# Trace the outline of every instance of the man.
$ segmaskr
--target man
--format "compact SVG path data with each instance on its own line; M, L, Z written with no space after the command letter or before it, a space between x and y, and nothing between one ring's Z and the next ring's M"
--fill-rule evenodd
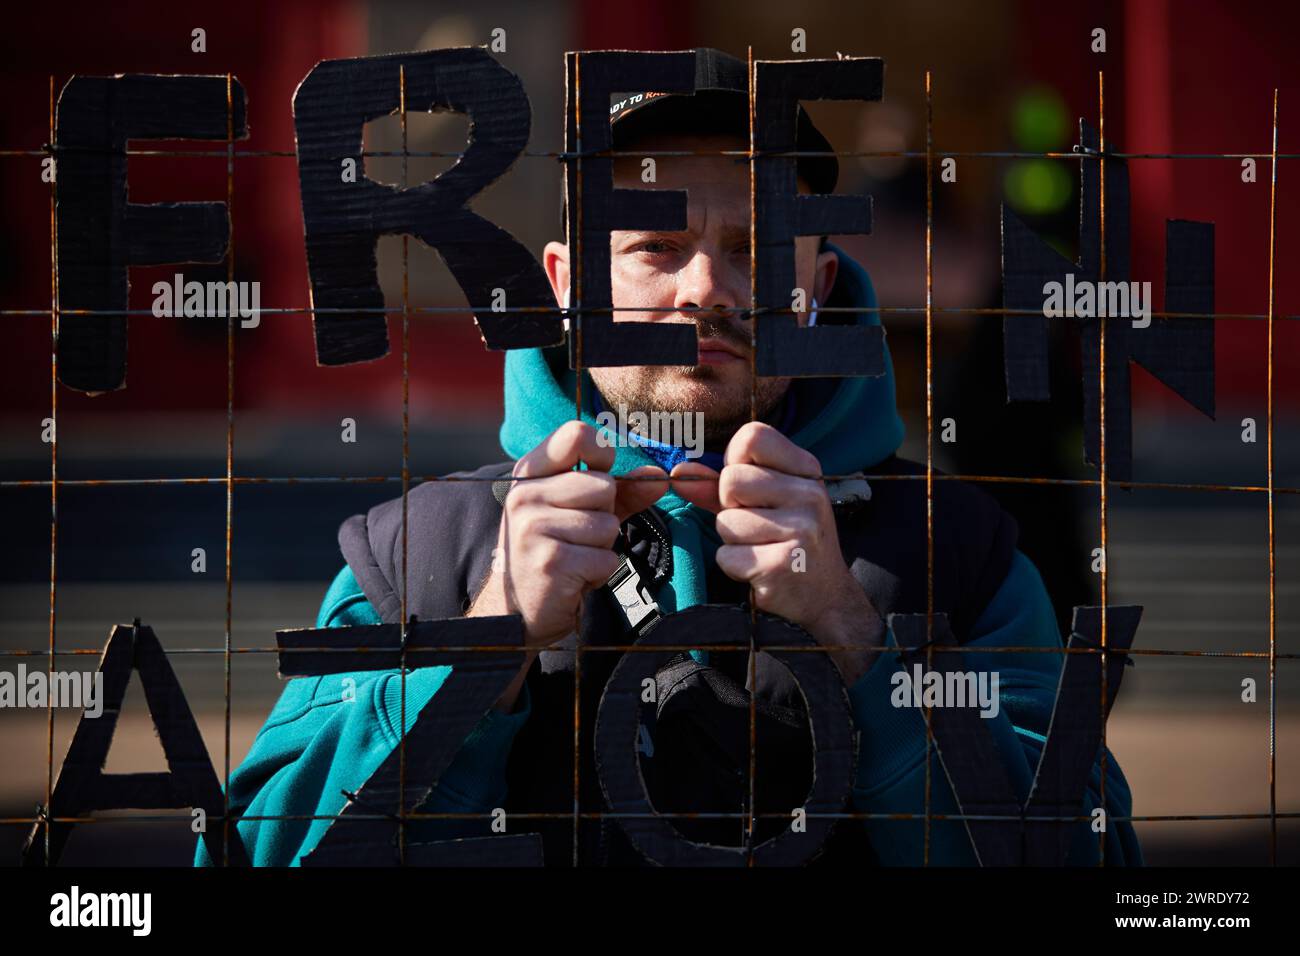
M611 235L611 283L617 321L694 322L700 339L697 365L596 368L584 371L582 420L574 419L575 378L563 349L513 351L507 355L501 443L514 462L469 473L480 481L423 483L408 494L407 611L423 619L520 614L528 650L526 664L463 744L418 811L480 815L479 819L418 821L407 825L407 841L490 834L489 813L504 808L508 833L540 832L548 864L573 862L575 669L579 671L581 811L605 810L591 753L596 710L617 653L573 654L572 647L626 645L662 616L702 604L746 604L794 623L826 649L845 688L859 739L851 809L882 816L838 823L820 860L851 865L921 865L926 837L922 820L883 819L884 814L922 814L926 806L926 736L923 715L896 695L901 669L884 616L927 608L925 483L901 479L829 492L822 475L867 474L915 475L925 469L894 456L903 434L887 350L883 377L842 379L750 379L750 182L747 162L715 153L748 148L744 63L714 51L700 51L696 95L652 97L613 112L615 149L714 154L660 156L654 188L688 190L688 226L683 232L617 231ZM442 667L292 680L231 782L230 807L246 817L287 816L301 819L240 821L238 828L256 864L295 865L315 849L337 813L397 745L403 710L408 724L441 689L451 669ZM658 810L729 812L738 820L748 801L748 693L753 690L759 730L755 811L789 815L810 787L807 717L799 690L767 655L734 652L684 654L656 675L657 701L644 708L641 770ZM981 490L947 481L935 484L934 604L966 647L1060 646L1052 605L1033 566L1015 547L1015 523ZM339 539L347 563L328 590L317 627L397 622L402 611L402 512L400 498L344 522ZM1027 795L1052 711L1061 654L966 654L998 674L997 701L987 725L1021 800ZM796 243L796 278L811 303L860 311L826 313L815 322L880 323L867 272L823 239L802 236ZM703 414L703 456L681 440L596 429L597 416L615 407L647 413ZM643 858L618 825L583 817L577 833L579 863L629 865ZM1128 786L1113 756L1095 764L1079 813L1104 805L1108 818L1130 814ZM939 865L977 861L961 822L931 821L928 862ZM798 162L801 190L832 192L838 170L833 156L808 156ZM1110 822L1104 837L1108 864L1141 862L1131 823ZM568 304L570 248L552 241L543 262L558 303ZM678 831L699 842L738 843L738 821L680 821ZM1067 863L1095 863L1099 836L1081 822ZM931 813L960 812L943 772L928 781ZM829 145L800 111L800 152L830 151ZM634 572L640 585L629 606L609 593L620 572ZM616 162L617 185L643 189L638 160ZM789 828L779 820L759 828L758 839Z

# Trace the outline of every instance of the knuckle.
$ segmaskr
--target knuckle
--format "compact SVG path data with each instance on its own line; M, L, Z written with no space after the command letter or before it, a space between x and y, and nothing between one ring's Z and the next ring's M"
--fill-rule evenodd
M612 543L619 534L621 525L618 519L614 514L607 512L597 512L594 517L595 532L603 539Z
M823 505L829 505L829 496L824 483L819 480L802 479L797 482L796 495L803 506L808 510L819 514Z
M543 516L539 509L531 508L522 511L514 519L512 531L517 540L530 541L540 536L544 529Z
M756 447L763 433L762 429L766 426L759 422L748 422L736 431L731 443L734 447L737 454L743 456L750 454Z
M583 444L584 429L589 428L582 422L573 418L558 427L537 447L536 451L549 467L554 468L577 457L577 453Z
M820 479L822 476L822 470L820 461L817 456L805 449L800 448L801 469L804 474Z
M535 553L534 566L539 574L550 577L556 575L563 569L564 561L564 547L558 540L547 538L538 543Z
M586 499L598 485L598 479L589 472L575 471L570 471L556 477L555 486L560 500L570 507L574 507Z
M515 517L530 507L535 499L536 495L535 481L520 480L514 483L510 492L505 498L504 511L507 516Z
M574 419L569 426L568 439L571 443L570 447L576 451L579 457L585 458L593 454L599 454L601 449L596 439L597 432L589 423Z
M723 540L729 542L735 539L740 535L744 514L740 509L727 508L717 513L715 526Z
M602 555L597 565L597 573L598 579L602 581L608 578L620 565L622 560L617 554L612 551L606 551Z
M613 507L617 497L617 480L606 472L589 472L584 473L586 487L590 488L593 496L600 503L602 508L609 509Z
M743 464L733 464L724 470L718 484L719 500L727 507L738 507L744 495L753 491L765 478L765 474L751 465Z

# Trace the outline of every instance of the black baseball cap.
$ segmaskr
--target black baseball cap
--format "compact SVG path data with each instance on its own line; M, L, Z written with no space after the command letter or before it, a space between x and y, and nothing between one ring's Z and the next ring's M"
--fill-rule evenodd
M748 69L745 61L715 48L694 49L696 68L695 91L692 95L648 91L612 96L610 109L613 149L622 150L646 136L658 133L734 134L749 142ZM838 161L834 155L796 157L798 174L806 180L813 192L825 194L833 192L838 178ZM832 145L815 126L803 107L798 106L796 151L833 153Z

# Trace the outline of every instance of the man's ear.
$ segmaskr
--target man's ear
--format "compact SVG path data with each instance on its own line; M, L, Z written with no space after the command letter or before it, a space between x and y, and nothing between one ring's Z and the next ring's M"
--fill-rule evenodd
M556 241L551 241L545 246L543 256L543 266L551 285L556 302L561 305L565 302L569 287L569 251L566 244Z
M839 259L836 253L829 250L819 252L816 260L814 278L814 295L819 304L823 305L827 303L834 285L838 272Z

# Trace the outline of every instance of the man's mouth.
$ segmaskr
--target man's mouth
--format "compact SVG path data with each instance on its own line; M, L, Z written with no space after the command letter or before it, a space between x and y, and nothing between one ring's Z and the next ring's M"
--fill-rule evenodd
M700 365L721 365L745 361L746 357L738 348L725 340L718 338L699 338L698 343L698 360Z

